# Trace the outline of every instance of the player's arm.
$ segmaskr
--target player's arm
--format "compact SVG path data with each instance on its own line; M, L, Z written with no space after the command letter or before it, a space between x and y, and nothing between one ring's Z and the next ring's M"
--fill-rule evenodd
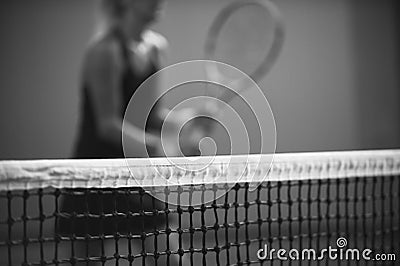
M167 66L168 43L165 37L158 33L148 30L144 35L144 39L146 44L148 48L148 55L151 61L154 65L157 70L160 70ZM151 118L153 122L157 128L161 127L163 122L170 111L162 103L162 99L158 99L156 107L154 110L157 110L151 114ZM162 87L163 81L163 77L162 72L151 79L152 84L147 85L155 89L152 92L154 97L157 97L163 93L164 88Z
M160 70L167 66L168 52L168 42L165 37L158 33L151 31L147 31L145 35L146 41L151 48L150 56L152 61L156 66L157 69ZM162 100L157 103L157 114L156 112L158 123L161 125L168 115L172 117L169 121L173 122L179 125L181 125L186 121L188 117L193 116L195 110L185 110L184 112L172 111L164 106L163 105ZM159 74L157 77L152 79L154 83L153 87L155 87L158 94L156 94L161 96L162 90L169 89L161 87L163 83L163 75Z

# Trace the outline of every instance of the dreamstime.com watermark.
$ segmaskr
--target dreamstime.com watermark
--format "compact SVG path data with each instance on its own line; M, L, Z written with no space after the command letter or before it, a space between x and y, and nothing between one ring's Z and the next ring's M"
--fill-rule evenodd
M326 259L331 260L356 261L364 260L365 261L396 261L396 254L392 253L375 253L370 249L364 249L362 250L354 248L346 248L347 244L347 238L339 237L336 242L336 247L329 246L325 248L318 251L314 249L301 249L303 250L293 249L289 250L283 249L269 249L267 244L265 244L263 249L259 249L257 252L257 256L259 260L271 260L275 259L282 260L309 260L318 261Z

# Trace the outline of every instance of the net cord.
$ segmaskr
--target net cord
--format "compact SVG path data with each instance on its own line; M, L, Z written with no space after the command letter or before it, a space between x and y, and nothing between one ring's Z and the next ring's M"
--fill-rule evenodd
M252 155L216 156L210 160L210 157L200 157L211 164L201 171L197 171L201 159L191 165L186 158L174 158L174 164L169 164L170 160L166 158L114 159L86 159L76 160L68 159L46 160L0 161L0 191L35 189L50 187L57 188L108 188L141 186L146 187L159 187L173 183L179 185L225 184L268 181L281 181L312 180L336 178L366 177L396 175L400 175L400 150L377 150L375 151L357 151L325 152L274 154L272 166L270 162L270 155Z

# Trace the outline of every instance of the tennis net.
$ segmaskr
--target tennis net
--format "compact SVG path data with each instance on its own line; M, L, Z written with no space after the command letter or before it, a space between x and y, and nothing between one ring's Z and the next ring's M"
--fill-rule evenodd
M227 162L233 157L217 156L205 169L197 170L196 163L189 164L176 158L173 163L166 158L156 158L151 165L143 159L0 161L0 265L254 265L380 265L376 259L380 255L382 265L398 265L400 258L400 150L382 150L377 151L356 151L280 154L275 155L272 165L254 164L260 156L235 157L235 164ZM251 184L262 182L253 191ZM329 254L329 247L336 249Z

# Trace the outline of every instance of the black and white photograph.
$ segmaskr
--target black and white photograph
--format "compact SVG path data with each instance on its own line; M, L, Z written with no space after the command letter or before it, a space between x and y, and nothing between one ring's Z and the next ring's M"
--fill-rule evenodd
M0 7L0 266L46 266L229 265L400 265L400 2L395 0L29 0L2 0Z

